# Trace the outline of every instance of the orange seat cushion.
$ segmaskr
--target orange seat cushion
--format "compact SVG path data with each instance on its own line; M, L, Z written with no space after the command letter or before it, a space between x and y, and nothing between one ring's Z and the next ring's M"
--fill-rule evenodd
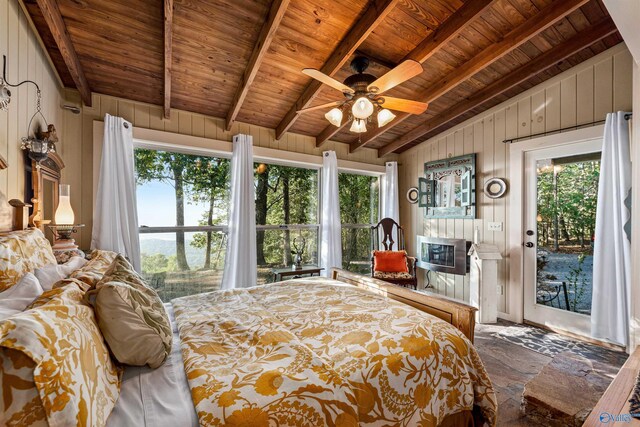
M387 272L408 272L407 257L406 251L373 251L374 263L374 271Z

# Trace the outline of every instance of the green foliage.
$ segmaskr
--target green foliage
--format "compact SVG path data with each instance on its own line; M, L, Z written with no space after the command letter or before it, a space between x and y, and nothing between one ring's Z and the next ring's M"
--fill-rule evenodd
M142 270L146 273L156 273L160 272L167 271L168 263L168 259L164 254L159 254L149 255L145 253L141 253L141 260Z
M318 224L318 170L275 165L263 165L255 164L256 194L256 223L261 225L300 224ZM296 231L284 230L258 230L257 235L258 251L258 264L274 266L285 265L291 265L292 261L291 250L291 242L295 236L302 235L306 240L306 245L303 263L317 263L318 234L317 229Z
M141 253L141 261L142 271L146 274L150 274L166 272L173 272L178 271L176 260L176 256L173 255L168 257L163 254L159 254L149 255L145 253Z
M583 248L588 245L595 231L595 221L600 165L600 161L584 161L556 167L557 177L557 193L554 183L554 167L540 168L538 175L538 246L556 245L556 216L557 218L557 234L558 244L578 244Z
M372 224L377 222L378 216L379 193L378 188L379 184L377 177L344 173L339 173L339 196L341 220L342 224ZM342 233L343 259L343 269L367 274L370 270L370 262L371 236L369 228L343 228Z
M580 254L577 259L577 265L571 268L567 277L567 281L568 289L570 292L569 304L572 311L577 311L577 306L585 292L587 287L586 280L586 276L584 270L585 254Z

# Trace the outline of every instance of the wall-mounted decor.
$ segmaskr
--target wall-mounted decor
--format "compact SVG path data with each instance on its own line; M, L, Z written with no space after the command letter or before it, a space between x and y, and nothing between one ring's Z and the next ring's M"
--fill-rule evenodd
M425 218L476 219L475 170L476 154L471 154L435 161L424 163L424 178L419 178L418 184L419 200L419 207L425 207Z
M419 192L417 187L410 187L406 194L406 197L409 202L409 203L414 204L418 202L419 198Z
M11 99L11 92L7 86L5 84L4 80L0 78L0 110L7 110Z
M504 179L494 177L486 181L484 187L484 191L486 196L492 199L496 199L504 196L507 190L507 184Z
M7 60L5 55L3 55L3 70L0 88L0 105L2 102L3 94L7 95L6 105L10 101L11 92L4 86L17 87L29 83L35 85L37 98L36 107L36 111L31 118L28 124L27 131L27 136L22 138L21 149L27 151L29 157L36 162L39 163L47 158L50 153L55 153L55 143L59 141L54 124L49 124L42 113L41 104L42 93L40 87L35 81L29 80L24 80L15 84L11 84L7 80L6 72L7 68ZM38 115L43 119L47 130L43 130L42 123L34 122ZM33 129L31 125L35 125Z

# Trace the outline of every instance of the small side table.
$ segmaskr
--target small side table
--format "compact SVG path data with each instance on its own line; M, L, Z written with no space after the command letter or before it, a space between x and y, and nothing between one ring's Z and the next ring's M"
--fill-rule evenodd
M295 278L300 278L306 275L313 276L320 276L320 272L325 269L317 266L311 265L304 265L301 269L283 268L275 268L271 269L273 274L274 282L278 282L283 280Z

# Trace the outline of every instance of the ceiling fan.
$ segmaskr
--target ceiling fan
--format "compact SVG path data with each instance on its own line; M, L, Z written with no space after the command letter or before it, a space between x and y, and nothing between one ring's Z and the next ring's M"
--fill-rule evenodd
M369 59L363 56L357 56L352 61L350 65L355 74L348 77L342 83L316 69L308 68L303 69L303 73L343 93L345 99L298 110L298 113L304 113L330 107L334 107L325 114L325 118L333 125L339 127L342 123L344 112L348 112L347 122L353 120L350 131L356 133L366 132L366 123L371 122L373 113L377 110L377 122L379 127L383 127L397 117L390 110L399 111L414 114L421 114L428 108L428 104L416 101L386 96L382 96L383 93L404 82L422 73L423 69L419 62L412 60L406 60L379 78L365 72L369 65Z

